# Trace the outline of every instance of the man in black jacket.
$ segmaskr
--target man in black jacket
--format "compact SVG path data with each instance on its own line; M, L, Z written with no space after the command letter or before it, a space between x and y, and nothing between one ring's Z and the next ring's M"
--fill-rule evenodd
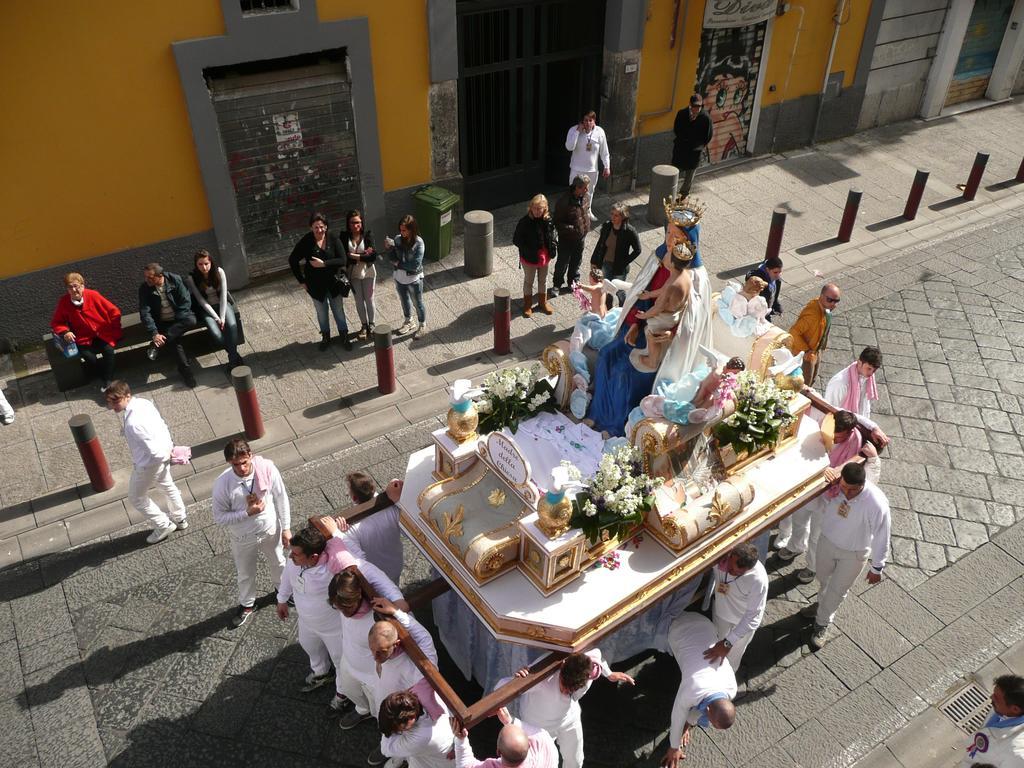
M768 312L765 318L768 322L773 322L773 317L782 316L782 308L779 300L782 284L781 274L783 267L783 261L777 256L771 256L755 268L746 274L745 279L755 276L760 278L768 284L760 294L766 301L768 306Z
M706 146L712 139L713 130L711 118L703 109L703 101L700 95L692 94L688 109L681 110L677 113L674 124L674 140L672 158L672 165L684 172L680 192L683 197L689 195L694 175Z
M559 244L553 280L553 289L560 295L571 293L573 283L577 283L580 277L579 270L583 255L584 241L590 229L590 213L588 191L591 182L587 175L577 175L568 189L557 201L553 217L557 231Z
M196 387L196 381L190 368L188 358L180 340L185 333L196 326L197 322L192 310L191 296L182 278L175 274L166 272L159 263L149 263L144 268L144 282L139 289L140 321L153 339L147 354L151 360L155 360L161 349L170 346L178 356L178 371L187 386L191 388Z

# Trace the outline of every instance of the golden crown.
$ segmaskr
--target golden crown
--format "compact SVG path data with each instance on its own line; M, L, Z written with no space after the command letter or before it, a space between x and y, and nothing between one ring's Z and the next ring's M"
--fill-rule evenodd
M691 242L688 237L676 243L673 248L673 254L674 258L680 261L690 261L694 256L694 248Z
M679 195L674 198L665 198L663 202L667 221L683 227L691 227L699 223L706 210L706 204L695 198Z

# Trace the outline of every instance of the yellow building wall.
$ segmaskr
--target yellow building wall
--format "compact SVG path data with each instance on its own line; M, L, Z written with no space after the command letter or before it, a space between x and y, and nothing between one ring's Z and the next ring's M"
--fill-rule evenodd
M425 0L318 0L318 13L321 21L332 21L355 17L369 18L371 49L384 191L430 182L429 53Z
M681 0L677 22L676 46L682 45L681 50L668 48L676 0L651 0L647 14L638 87L638 135L647 135L671 130L676 112L684 107L693 89L698 64L705 0ZM767 59L762 61L765 75L759 101L762 108L802 96L820 93L833 32L833 16L836 6L832 0L805 0L790 3L790 12L774 18ZM844 88L853 84L871 0L847 0L831 71L844 71Z
M0 255L0 278L208 230L212 225L171 42L225 34L225 29L218 0L176 0L172 3L108 0L98 3L61 0L6 3L0 31L0 71L4 71L4 119L0 121L0 144L4 182L0 187L0 232L5 233ZM320 20L368 17L385 191L430 181L428 94L429 78L425 3L421 0L319 0Z
M0 123L4 183L0 187L0 229L5 235L0 253L0 278L208 229L211 222L170 41L222 34L224 30L219 4L208 0L177 0L172 3L106 0L100 3L36 0L5 4L0 33L0 71L4 72L4 118Z

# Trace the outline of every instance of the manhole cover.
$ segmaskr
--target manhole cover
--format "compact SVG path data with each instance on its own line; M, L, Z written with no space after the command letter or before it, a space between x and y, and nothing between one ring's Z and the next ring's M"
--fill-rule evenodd
M939 709L959 728L969 734L973 734L980 728L991 713L991 700L988 694L975 683L971 682L939 704Z

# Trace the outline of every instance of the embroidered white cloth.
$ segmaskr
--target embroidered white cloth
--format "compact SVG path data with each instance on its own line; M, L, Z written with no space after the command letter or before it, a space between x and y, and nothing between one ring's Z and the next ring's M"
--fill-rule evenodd
M551 487L550 470L560 465L561 460L568 460L579 469L583 478L589 478L597 471L602 455L604 441L600 434L585 425L575 423L561 412L551 413L542 413L520 423L517 433L513 438L530 463L535 482L546 490Z

